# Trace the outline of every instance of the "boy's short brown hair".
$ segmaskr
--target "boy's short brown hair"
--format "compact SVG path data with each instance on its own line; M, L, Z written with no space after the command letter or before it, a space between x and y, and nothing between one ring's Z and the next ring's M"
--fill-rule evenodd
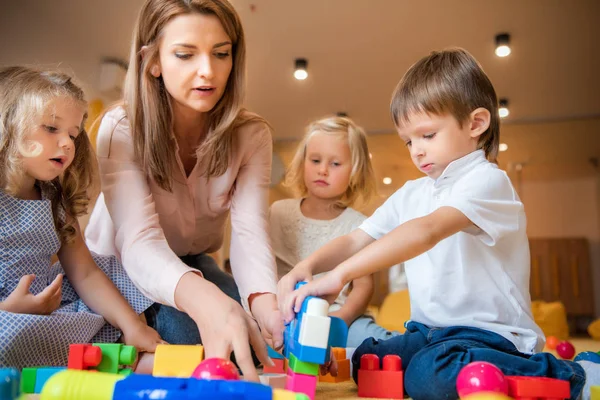
M496 162L499 144L499 127L498 100L492 83L474 57L464 49L457 48L433 52L416 63L406 72L394 91L390 107L393 120L396 126L408 121L411 113L418 112L432 113L436 115L450 114L462 125L468 118L472 111L481 107L486 108L491 114L490 127L479 137L478 148L483 149L489 161Z

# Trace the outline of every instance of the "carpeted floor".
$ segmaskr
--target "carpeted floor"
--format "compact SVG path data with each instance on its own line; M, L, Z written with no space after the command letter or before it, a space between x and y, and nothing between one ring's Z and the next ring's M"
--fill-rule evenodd
M315 400L329 400L340 399L338 400L354 399L358 398L357 393L357 388L353 381L347 381L349 382L337 383L320 383L317 388ZM600 351L600 341L596 341L589 339L572 339L571 341L575 347L577 353L585 351L593 351L597 352ZM38 396L29 396L28 400L38 399ZM556 355L553 351L552 353Z

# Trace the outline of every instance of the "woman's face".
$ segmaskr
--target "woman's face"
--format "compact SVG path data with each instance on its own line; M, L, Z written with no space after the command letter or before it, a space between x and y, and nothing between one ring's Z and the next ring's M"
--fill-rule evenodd
M187 14L176 17L164 26L159 47L159 63L151 68L151 73L156 77L162 76L166 88L174 101L174 107L205 113L213 109L224 93L233 66L232 49L232 41L225 31L219 19L213 15L195 14Z

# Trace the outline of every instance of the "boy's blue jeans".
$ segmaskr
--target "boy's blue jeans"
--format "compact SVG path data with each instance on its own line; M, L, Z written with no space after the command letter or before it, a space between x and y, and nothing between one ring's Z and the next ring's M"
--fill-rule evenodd
M444 328L431 328L416 322L408 322L406 333L384 341L378 341L372 338L367 339L357 348L352 357L353 369L353 378L357 382L361 356L365 354L376 354L382 359L385 355L394 354L401 357L404 374L404 391L414 400L457 399L456 380L461 368L474 361L484 361L492 363L501 369L505 375L532 376L547 377L570 381L572 399L578 399L585 382L585 373L580 365L571 361L559 360L549 353L540 353L532 355L520 353L512 343L500 335L482 329L460 326Z

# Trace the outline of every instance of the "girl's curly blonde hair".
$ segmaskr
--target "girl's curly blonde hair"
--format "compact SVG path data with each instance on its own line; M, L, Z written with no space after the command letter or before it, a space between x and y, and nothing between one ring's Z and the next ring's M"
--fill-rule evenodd
M341 208L352 207L359 203L363 205L368 203L371 198L376 194L376 185L368 148L366 135L363 129L357 125L350 118L337 116L320 119L310 124L304 137L298 147L291 163L287 170L284 184L295 191L297 195L304 197L309 193L304 180L304 165L306 157L306 151L308 143L315 134L339 135L346 139L350 150L352 167L349 185L343 196L335 205Z
M19 189L19 185L25 172L22 167L22 158L28 156L26 142L29 135L37 126L45 111L52 101L58 98L69 98L85 109L87 105L83 91L71 81L71 77L61 72L43 71L21 66L0 68L0 189L11 195L15 195ZM69 243L76 235L76 218L86 213L90 198L96 191L97 164L90 141L84 127L87 112L81 124L80 133L75 140L75 151L74 160L62 175L51 181L40 181L36 182L40 189L51 202L55 226L62 243Z

